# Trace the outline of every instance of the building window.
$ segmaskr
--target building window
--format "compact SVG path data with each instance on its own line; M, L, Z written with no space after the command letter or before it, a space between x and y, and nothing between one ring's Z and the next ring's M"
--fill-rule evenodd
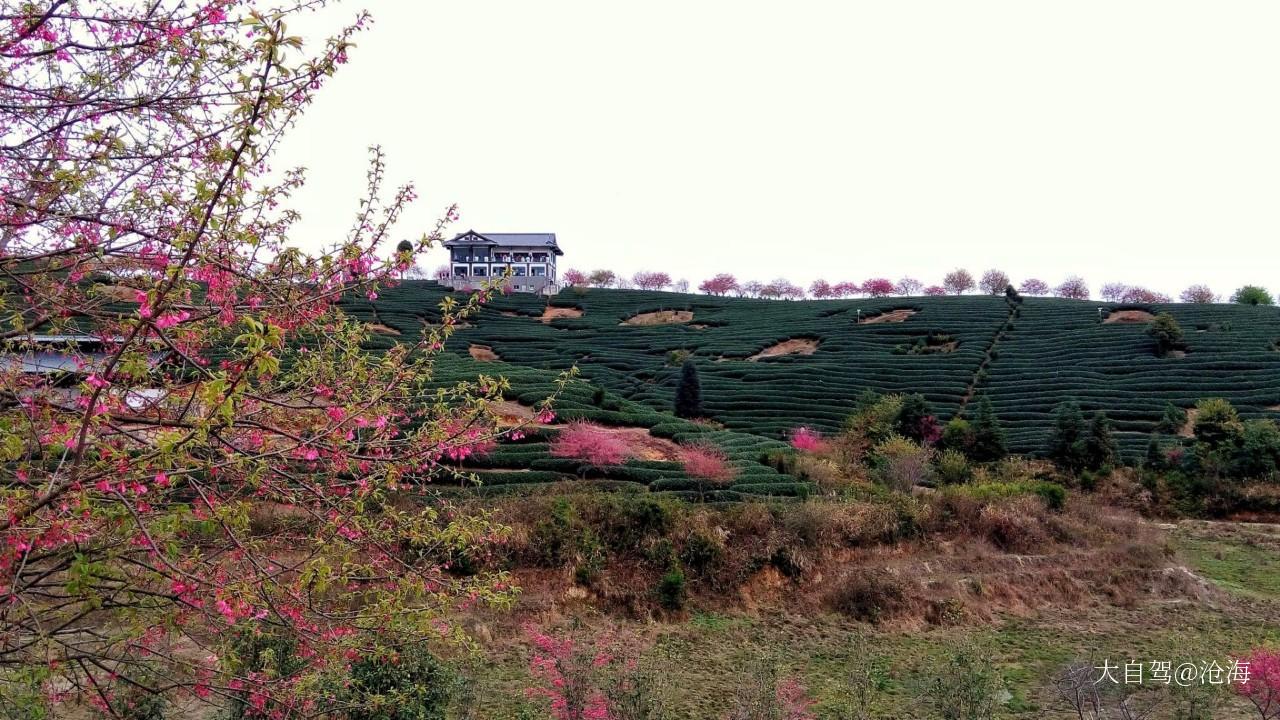
M546 276L546 270L545 266L535 265L531 267L531 275L537 277L542 277Z
M522 265L514 266L513 272L515 277L523 277L527 275L527 267Z
M466 277L468 274L468 270L466 266L455 266L453 270L454 277Z
M533 253L533 260L536 262L546 262L548 257L546 253Z
M482 266L477 266L472 269L473 276L478 277L485 277L487 273L486 267Z

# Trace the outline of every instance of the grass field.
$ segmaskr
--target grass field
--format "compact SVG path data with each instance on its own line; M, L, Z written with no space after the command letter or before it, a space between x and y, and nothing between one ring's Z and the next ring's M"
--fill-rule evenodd
M1164 601L1125 608L1098 602L995 617L990 622L939 627L875 628L827 613L803 614L775 612L694 613L682 622L622 624L650 644L642 662L661 676L675 717L722 718L747 670L763 658L787 674L799 677L818 701L816 713L819 718L846 718L838 712L850 692L851 678L870 673L875 679L873 707L878 718L909 718L919 712L918 688L957 647L966 646L991 663L1008 691L999 716L1010 718L1073 718L1053 689L1053 680L1069 661L1125 663L1130 660L1223 661L1262 643L1280 643L1280 558L1257 543L1276 541L1276 529L1242 524L1186 522L1168 531L1181 559L1195 573L1225 590L1209 602ZM512 717L525 703L521 691L531 683L524 665L528 648L516 639L495 642L499 650L477 665L474 693L498 717ZM1247 706L1229 692L1218 693L1212 718L1227 720L1250 718ZM1179 698L1190 697L1191 690L1182 690L1149 717L1174 718ZM614 624L597 616L586 623Z

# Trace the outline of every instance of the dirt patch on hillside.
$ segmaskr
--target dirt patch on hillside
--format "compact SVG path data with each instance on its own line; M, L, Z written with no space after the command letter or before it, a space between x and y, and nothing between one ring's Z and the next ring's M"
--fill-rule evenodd
M874 315L864 316L859 320L859 324L894 323L904 322L919 311L912 309L898 309Z
M1142 310L1122 310L1109 313L1105 318L1103 324L1129 323L1147 323L1154 319L1154 315L1149 312Z
M1198 409L1192 408L1187 411L1186 416L1186 421L1182 427L1178 432L1178 436L1186 438L1190 438L1194 437L1194 427L1200 411Z
M525 424L545 427L545 425L536 423L537 412L532 408L514 401L503 400L490 403L489 409L497 417L499 426L511 426Z
M804 355L811 355L818 349L819 341L811 338L794 338L776 344L766 348L757 353L746 358L749 361L755 361L764 358L795 354Z
M490 347L485 345L471 344L469 347L469 354L475 359L482 362L497 362L501 360L500 356Z
M402 334L400 331L381 323L366 323L366 327L372 332L379 334L398 336Z
M1266 410L1274 412L1280 412L1280 405L1276 405L1268 407L1267 406Z
M558 318L577 318L583 316L583 311L577 308L565 307L547 306L539 318L540 321L546 323Z
M1187 357L1187 351L1183 350L1175 349L1176 350L1171 350L1167 353L1167 357L1174 359L1179 359Z
M681 310L665 310L638 314L624 320L621 324L632 326L647 326L686 323L692 321L694 316L693 311Z

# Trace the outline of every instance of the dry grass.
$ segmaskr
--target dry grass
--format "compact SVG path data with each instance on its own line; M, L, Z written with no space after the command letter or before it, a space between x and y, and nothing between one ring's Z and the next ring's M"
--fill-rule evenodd
M538 319L544 323L548 323L557 318L575 318L583 316L583 311L577 308L567 307L547 306L544 310L542 314Z
M812 355L819 348L819 341L812 338L793 338L768 347L745 359L749 361L754 361L764 358L795 354L804 355Z
M485 345L471 344L468 349L470 356L478 361L485 362L496 362L501 361L501 357L489 346Z
M859 324L896 323L904 322L909 318L919 312L913 309L898 309L874 315L864 316L859 320Z
M688 323L694 319L693 311L679 310L664 310L637 314L623 321L620 325L637 326L650 326L670 324Z
M1106 324L1133 323L1148 323L1154 319L1154 315L1149 312L1141 310L1121 310L1108 313L1102 322Z

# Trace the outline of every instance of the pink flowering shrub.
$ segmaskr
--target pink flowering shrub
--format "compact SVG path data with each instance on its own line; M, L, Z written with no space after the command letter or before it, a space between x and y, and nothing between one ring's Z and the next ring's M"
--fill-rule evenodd
M1248 678L1243 682L1235 685L1236 692L1248 700L1256 710L1259 720L1275 720L1280 718L1280 650L1258 648L1239 660L1241 666L1248 665Z
M794 449L806 452L821 452L827 449L827 442L819 432L806 426L802 426L792 429L788 436L788 442Z
M585 422L573 422L566 426L551 444L550 453L553 457L579 459L596 466L618 465L635 454L626 440L617 433L599 425Z
M546 699L553 720L627 720L634 717L637 706L655 707L659 700L654 693L648 678L638 671L635 656L635 639L619 637L608 632L591 635L556 637L528 623L524 628L532 646L529 667L530 673L540 683L525 690L526 697Z

